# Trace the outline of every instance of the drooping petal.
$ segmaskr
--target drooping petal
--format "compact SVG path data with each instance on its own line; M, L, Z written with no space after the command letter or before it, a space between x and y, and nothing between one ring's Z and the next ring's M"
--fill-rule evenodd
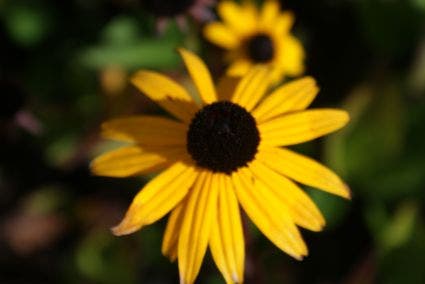
M141 145L154 146L174 146L179 145L184 146L186 143L186 139L187 125L172 120L157 116L152 116L145 115L141 116L135 116L110 120L102 124L102 137L116 140L136 143Z
M193 99L182 86L162 74L151 71L143 70L137 72L131 79L131 81L137 88L154 101L177 118L186 122L190 122L194 115L199 109Z
M220 22L214 22L209 24L204 28L203 32L205 37L211 42L225 49L233 49L238 47L240 43L240 40L230 28Z
M210 236L211 228L212 224L215 220L217 212L217 205L218 183L216 176L212 172L204 171L200 175L193 187L187 201L187 205L180 233L178 244L178 263L180 275L180 283L190 284L194 282L199 272L207 247Z
M185 212L187 202L186 201L187 199L182 200L172 211L168 219L167 225L164 233L161 251L166 256L173 262L177 259L177 253L178 241L183 220Z
M291 114L284 115L265 122L258 125L261 137L261 143L260 147L269 146L283 146L301 143L309 141L335 131L341 128L349 122L349 116L347 112L341 110L327 109L316 109L314 110L308 110Z
M317 207L307 194L303 191L295 184L288 179L265 166L260 162L254 160L249 167L253 175L264 183L268 188L270 196L274 197L275 200L280 201L283 205L287 207L290 214L296 224L312 231L320 231L325 224L325 220Z
M269 75L269 69L262 66L258 66L251 69L242 79L239 83L232 98L232 102L244 107L249 111L253 109L257 103L261 100L270 84Z
M126 177L135 175L152 173L168 166L181 159L187 155L184 147L169 148L159 147L150 147L126 146L103 154L92 161L90 166L93 173L100 176L121 177Z
M307 108L316 96L319 90L314 79L310 77L305 77L286 84L285 84L274 91L259 104L257 108L254 109L252 113L258 122L263 122L288 112L303 110Z
M199 57L193 53L187 50L183 49L179 49L179 52L185 63L187 69L201 97L204 104L210 104L217 101L217 97L215 89L214 84L209 71L207 67L203 61Z
M275 199L262 181L252 176L249 170L245 168L241 168L240 170L232 175L232 179L239 202L249 217L264 235L279 248L296 259L300 260L307 255L307 248L298 230L290 216L288 209Z
M227 25L238 35L243 36L251 32L256 25L256 20L257 20L255 8L254 9L252 4L239 5L233 1L224 0L226 1L221 1L217 7L218 13L225 23Z
M294 180L307 185L318 188L324 191L346 198L350 198L351 195L348 187L333 171L310 158L296 153L287 149L277 148L272 148L268 149L264 149L257 154L257 158L273 170Z
M112 229L115 235L124 235L132 233L138 230L143 226L153 223L165 215L181 201L186 195L189 189L192 185L198 174L194 167L185 164L181 162L177 162L168 169L153 179L136 195L125 216L119 225Z
M240 213L238 204L230 178L225 175L220 175L220 184L218 198L217 220L213 224L210 240L210 247L213 258L216 264L226 281L226 283L243 283L245 250L244 249L244 240Z

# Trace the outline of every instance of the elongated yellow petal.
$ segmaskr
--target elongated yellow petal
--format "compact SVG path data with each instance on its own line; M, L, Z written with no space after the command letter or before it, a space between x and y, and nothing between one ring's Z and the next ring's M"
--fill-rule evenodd
M177 251L178 241L180 233L181 227L185 212L186 204L186 199L182 200L172 211L168 220L163 239L161 251L166 256L173 262L177 259Z
M270 195L287 207L290 214L296 224L312 231L320 231L325 224L325 220L319 210L309 196L304 192L295 184L288 179L265 166L260 162L254 160L249 167L255 177L263 182L269 189Z
M177 162L168 169L153 179L137 194L120 224L112 229L115 235L124 235L132 233L138 230L143 226L153 223L165 215L181 201L186 195L189 189L192 185L198 174L194 167L185 164L181 162Z
M283 146L301 143L309 141L335 131L341 128L348 123L349 119L348 113L342 110L324 109L318 109L314 110L310 110L284 115L260 124L258 125L261 137L261 147L266 146Z
M319 90L314 79L310 77L305 77L286 84L285 84L274 91L259 104L257 108L254 109L252 113L253 115L259 123L266 121L270 119L288 112L303 110L307 108L316 96Z
M272 148L268 149L264 149L257 154L257 158L269 167L279 173L299 182L345 198L350 198L351 196L349 188L333 171L310 158L296 153L287 149L277 148Z
M219 175L220 182L218 202L217 219L213 224L210 240L210 247L213 258L216 264L226 281L226 283L243 283L244 263L244 257L245 257L243 232L238 204L230 178L225 175Z
M270 29L274 29L276 24L276 20L279 14L280 10L280 6L278 2L279 1L272 0L268 0L263 3L263 5L261 10L260 17L259 26L263 29L269 28Z
M246 5L242 6L232 1L225 0L220 2L217 7L218 13L225 23L230 28L238 35L243 36L251 32L256 25L257 24L256 20L255 10L251 6L249 7Z
M230 101L238 84L241 78L237 77L227 76L223 76L219 81L217 87L217 91L218 99L222 101L226 100Z
M203 61L199 57L193 53L187 50L183 49L179 49L179 52L183 59L185 63L187 69L201 97L204 104L210 104L217 101L217 97L214 85L209 71L207 67Z
M206 171L201 173L192 190L188 197L186 210L181 229L178 245L178 263L180 275L180 283L190 284L194 282L196 277L199 272L207 247L210 236L211 228L212 224L215 220L217 212L217 205L218 183L216 176L212 173Z
M295 18L292 12L287 11L280 14L279 15L275 21L275 27L274 31L278 36L282 36L288 33L292 27L294 22Z
M249 217L264 235L279 248L296 259L300 260L307 255L307 248L298 230L290 216L288 209L275 199L262 181L253 177L249 170L245 168L241 168L240 170L232 175L232 179L238 200Z
M298 76L304 72L304 65L303 60L304 62L305 53L302 45L300 41L295 37L291 35L287 35L287 36L283 38L281 44L286 48L280 48L281 52L277 56L277 60L281 66L285 69L286 74L290 76Z
M166 110L179 119L186 122L190 122L194 115L199 109L199 108L194 101L183 87L174 81L159 73L151 71L143 70L138 72L131 78L131 82L141 91L146 95L157 103Z
M186 139L187 125L172 120L157 116L149 116L146 115L142 116L135 116L110 120L102 124L102 137L122 141L137 143L141 145L154 146L166 146L185 145Z
M232 76L239 77L244 75L251 69L252 65L252 64L249 60L242 58L238 59L235 59L235 60L228 68L226 72L226 73L228 76Z
M232 97L232 101L244 107L249 111L253 109L255 105L259 102L264 95L270 83L269 76L269 69L262 66L258 66L251 69L242 79L236 88L234 96Z
M187 155L184 147L169 148L159 147L146 147L142 148L138 146L127 146L106 153L93 160L90 166L93 173L100 176L121 177L126 177L135 175L151 173L164 168L183 158Z
M225 49L233 49L238 47L241 42L240 40L230 28L220 22L214 22L209 24L204 28L203 32L206 39L215 44Z

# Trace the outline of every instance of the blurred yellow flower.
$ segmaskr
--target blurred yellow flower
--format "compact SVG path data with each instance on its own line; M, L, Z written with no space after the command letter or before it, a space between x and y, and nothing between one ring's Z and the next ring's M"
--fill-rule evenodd
M233 1L225 0L219 3L217 7L218 12L223 22L213 22L207 25L204 29L204 36L211 42L227 50L226 60L230 63L227 74L231 76L241 76L247 73L254 64L262 64L272 67L272 76L274 82L281 80L285 76L296 76L301 75L304 71L304 50L299 40L289 33L294 21L293 13L287 12L280 12L279 2L273 0L265 1L260 10L249 0L244 1L240 4Z
M178 259L181 283L194 283L200 268L208 246L214 260L227 283L242 283L244 275L244 239L239 204L262 233L279 248L298 260L307 255L307 248L296 226L319 232L325 224L323 216L310 198L293 180L350 199L349 189L340 178L329 169L310 159L283 147L308 141L340 129L349 121L346 111L331 109L306 110L318 92L314 78L306 77L279 87L265 97L270 84L269 69L259 66L253 68L237 83L224 79L215 87L209 72L203 61L191 52L181 49L180 53L193 80L202 102L198 105L183 87L174 81L158 73L145 70L137 72L132 78L132 83L141 91L171 114L175 119L149 115L143 115L111 120L102 125L103 137L130 143L128 145L104 154L94 160L91 165L93 173L103 176L124 177L150 173L161 170L165 170L146 184L134 199L121 223L112 229L115 235L130 234L160 219L170 212L162 244L162 252L172 260Z

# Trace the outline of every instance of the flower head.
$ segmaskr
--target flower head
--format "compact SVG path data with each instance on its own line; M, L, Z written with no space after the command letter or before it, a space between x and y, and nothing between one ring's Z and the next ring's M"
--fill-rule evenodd
M274 81L280 81L285 75L294 76L301 75L304 70L303 62L304 58L304 51L302 46L298 39L293 36L290 32L294 19L293 13L287 12L280 12L279 2L272 0L265 1L260 11L251 1L247 0L239 4L229 0L224 0L219 3L217 8L218 12L222 19L222 22L213 22L207 25L204 30L204 34L207 39L213 43L227 50L227 59L230 65L226 73L231 76L241 76L247 73L252 66L258 64L266 65L272 67L272 76Z
M103 135L107 138L129 142L127 146L103 154L92 162L92 170L97 175L121 177L151 173L160 170L164 171L146 184L135 197L124 218L112 231L117 235L129 234L157 221L170 212L162 244L162 252L172 260L177 259L182 283L193 283L199 271L204 256L209 246L215 262L227 283L242 283L244 272L244 239L239 205L264 235L280 249L299 260L307 255L307 248L297 226L319 232L325 224L323 216L310 198L294 181L302 183L347 198L351 197L348 188L331 170L306 157L291 151L286 146L305 142L335 131L345 125L350 120L346 111L331 109L305 110L319 91L313 78L306 77L279 87L266 96L270 82L269 69L262 67L253 67L236 85L228 78L221 81L216 88L204 63L194 54L186 50L179 50L202 101L198 105L181 85L158 73L144 70L136 73L132 79L133 84L172 115L175 119L144 115L111 120L103 124Z

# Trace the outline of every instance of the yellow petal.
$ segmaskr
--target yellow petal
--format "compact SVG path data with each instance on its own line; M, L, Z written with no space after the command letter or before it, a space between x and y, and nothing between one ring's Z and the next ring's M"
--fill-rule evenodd
M224 100L230 101L238 84L241 78L237 77L227 76L223 76L219 81L217 87L217 94L220 101L226 101Z
M264 95L270 83L269 76L269 71L266 67L258 66L251 69L242 79L236 88L234 96L232 97L232 101L237 104L244 107L249 111L253 109L258 102Z
M185 283L190 284L194 282L199 272L207 247L210 235L212 224L215 220L217 212L217 204L218 184L217 177L212 173L205 171L200 174L187 200L187 205L180 233L178 245L178 262L180 277L180 283Z
M235 35L233 31L226 26L220 22L214 22L209 24L205 27L203 31L204 37L213 43L225 49L233 49L238 47L240 43L240 39Z
M309 196L304 192L295 184L288 179L265 166L261 162L255 161L251 163L249 168L255 177L263 182L268 188L270 195L287 207L290 214L296 224L312 231L320 231L325 224L325 220L319 210ZM273 157L271 157L273 162Z
M258 125L261 137L261 147L266 146L283 146L301 143L309 141L335 131L341 128L348 123L349 119L348 113L342 110L326 109L318 109L314 110L309 110L281 116L270 120L264 123Z
M143 70L138 72L131 78L131 82L142 92L157 103L166 110L179 119L186 122L190 122L194 115L199 109L192 98L183 87L174 81L161 74L151 71Z
M263 28L268 28L272 29L275 28L276 22L276 18L278 17L280 9L280 6L278 2L274 0L269 0L264 2L261 11L260 17L260 21L259 25Z
M252 4L239 5L233 1L229 1L225 0L220 2L217 7L218 13L223 20L226 25L239 35L245 35L251 32L256 25L257 24L256 20L255 9L253 9Z
M218 202L217 219L213 224L210 240L210 247L213 258L216 264L226 281L226 283L243 283L244 265L244 259L245 255L244 246L244 240L240 214L238 204L230 178L225 175L220 175L220 182Z
M185 199L177 205L172 211L168 220L166 228L164 233L161 251L162 251L163 255L167 256L172 262L176 260L177 256L177 251L178 241L180 233L182 223L184 216L186 205L186 199Z
M198 174L194 167L185 164L181 162L177 162L168 169L153 179L136 195L125 216L119 225L112 229L115 235L124 235L132 233L140 229L142 226L150 224L161 218L179 203L186 195Z
M229 66L226 72L227 75L230 76L239 77L244 75L249 71L252 66L252 64L249 60L245 59L237 59Z
M283 114L289 112L303 110L307 108L316 96L319 90L314 79L310 77L305 77L286 84L285 84L274 91L260 103L258 107L254 109L252 113L258 122L262 122Z
M187 155L184 147L171 148L149 147L143 148L136 146L126 146L103 154L92 161L90 166L93 173L100 176L121 177L126 177L135 175L151 173L164 168L181 159Z
M278 148L272 148L268 149L264 149L257 154L257 158L269 167L279 173L299 182L345 198L350 198L351 196L349 188L333 171L317 162L307 157L286 149Z
M304 63L305 53L302 45L300 41L296 38L290 35L285 37L281 37L281 42L278 44L284 47L278 47L280 51L277 55L276 59L283 68L284 66L285 73L290 76L296 76L301 75L304 71Z
M141 145L156 146L165 146L186 145L186 139L187 125L172 120L157 116L149 116L146 115L142 116L135 116L110 120L102 124L102 137L122 141L137 143Z
M254 178L247 168L242 168L231 176L236 194L241 205L249 217L264 235L279 248L296 259L300 260L307 255L307 248L298 230L290 216L288 209L275 199L262 181Z
M288 33L292 27L294 22L294 16L292 12L289 12L288 11L281 13L275 20L275 28L274 30L277 36L282 36Z
M179 52L183 59L186 67L195 85L202 100L205 104L210 104L217 101L217 97L214 85L209 71L207 67L203 61L199 57L193 53L187 50L183 49L179 49Z

